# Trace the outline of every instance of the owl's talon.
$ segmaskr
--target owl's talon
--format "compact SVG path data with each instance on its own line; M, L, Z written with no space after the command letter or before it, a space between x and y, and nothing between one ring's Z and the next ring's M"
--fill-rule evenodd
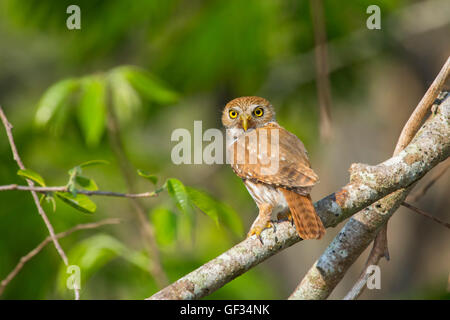
M292 226L293 224L294 226L294 221L292 215L290 211L289 211L285 213L279 213L277 216L278 221L290 221Z
M261 232L264 230L262 229L254 228L250 230L247 236L247 238L249 238L253 236L254 235L256 235L257 239L261 242L262 245L264 245L263 241L261 237Z
M268 221L264 228L262 228L264 229L262 230L271 228L275 229L276 227L275 228L275 223L272 221Z
M276 221L271 221L267 224L269 225L269 224L271 225L267 227L271 227L273 228L273 232L276 233L277 228L276 227Z
M263 245L264 245L263 241L261 237L261 235L258 235L257 237L259 240L262 246Z
M264 244L262 239L261 236L262 231L269 228L273 228L273 231L276 232L276 223L273 221L268 221L265 226L261 227L257 226L254 227L248 232L247 237L248 238L254 235L256 235L259 240L260 240L261 244Z
M253 228L248 232L247 237L248 238L254 235L257 235L255 236L259 237L264 228Z

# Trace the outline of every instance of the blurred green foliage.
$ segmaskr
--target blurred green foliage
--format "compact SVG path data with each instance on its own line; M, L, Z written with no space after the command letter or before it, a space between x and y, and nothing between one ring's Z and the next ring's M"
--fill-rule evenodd
M144 200L148 211L148 222L154 226L164 268L172 282L218 255L243 238L245 230L256 214L256 207L240 181L227 166L175 166L170 160L170 132L177 127L191 128L194 120L203 120L204 127L220 127L220 110L226 101L239 95L267 94L286 91L266 86L274 68L285 61L293 60L313 49L314 41L308 1L240 1L236 0L192 1L173 0L159 1L137 0L133 1L5 0L0 3L0 101L14 127L15 139L26 166L35 171L18 172L42 185L56 186L67 185L70 192L45 195L49 202L42 202L56 230L63 231L78 223L91 222L112 216L127 218L122 224L89 231L81 231L61 240L72 264L82 268L82 298L142 299L159 290L147 270L151 259L143 248L142 239L127 199L91 198L76 192L81 189L125 192L126 188L118 160L108 144L108 110L112 110L119 120L125 151L133 166L144 169L135 173L137 187L143 191L160 190L158 197ZM23 192L0 192L0 278L4 277L24 254L48 235L29 195ZM30 262L9 285L3 298L36 299L73 297L65 287L68 274L53 247L49 246ZM308 80L287 93L276 96L279 122L302 138L310 150L314 150L318 133L315 85ZM325 1L326 28L329 40L342 38L365 26L366 6L379 2L385 15L403 6L406 1ZM259 265L207 298L258 299L285 298L286 286L277 279L277 273ZM0 184L21 183L5 137L0 136ZM333 74L332 89L337 96L343 94L339 87L349 83L358 87L353 78L359 67L350 65ZM68 30L66 8L73 3L81 7L81 30ZM111 165L92 168L86 164L76 165L93 159L106 159ZM64 175L70 167L69 179ZM56 213L52 208L56 200Z

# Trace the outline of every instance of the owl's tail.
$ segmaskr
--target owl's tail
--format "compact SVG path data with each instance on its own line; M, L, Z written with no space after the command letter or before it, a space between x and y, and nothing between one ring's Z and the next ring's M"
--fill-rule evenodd
M320 218L317 214L314 207L310 196L304 196L296 193L296 192L285 189L281 189L284 195L289 206L292 216L294 222L298 233L301 238L305 240L308 239L320 239L325 233L325 229L322 222Z

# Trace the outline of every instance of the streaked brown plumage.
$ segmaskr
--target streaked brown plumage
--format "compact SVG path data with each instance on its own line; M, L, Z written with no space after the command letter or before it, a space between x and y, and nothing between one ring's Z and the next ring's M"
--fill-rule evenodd
M227 150L231 156L231 164L234 171L243 181L259 208L259 214L249 231L248 236L255 234L259 236L263 229L271 225L271 214L278 214L278 216L289 216L289 210L299 235L304 239L320 239L325 232L322 222L316 213L309 194L312 188L318 181L318 177L310 167L306 150L303 144L297 137L280 126L276 122L274 109L268 101L259 97L242 97L230 101L225 107L222 117L222 121L227 130Z

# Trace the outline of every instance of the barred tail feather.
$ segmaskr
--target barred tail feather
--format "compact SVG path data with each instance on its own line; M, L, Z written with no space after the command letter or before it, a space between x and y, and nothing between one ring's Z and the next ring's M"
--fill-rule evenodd
M322 222L320 218L317 214L314 207L310 196L304 196L296 193L296 192L285 189L281 189L288 204L299 236L303 239L320 239L325 233L325 229Z

